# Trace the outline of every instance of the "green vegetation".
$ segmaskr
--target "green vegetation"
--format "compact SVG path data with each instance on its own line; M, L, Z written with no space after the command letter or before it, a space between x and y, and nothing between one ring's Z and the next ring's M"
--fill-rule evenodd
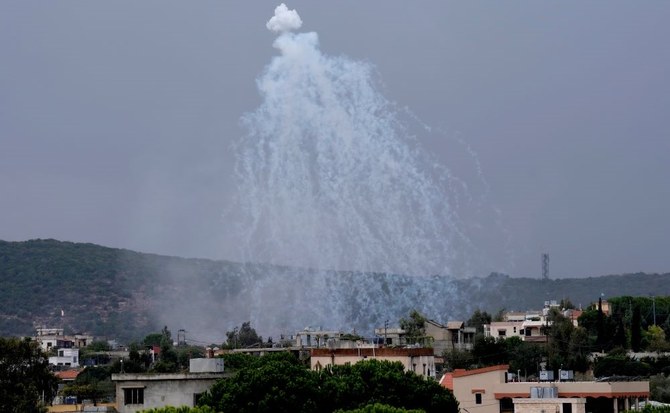
M46 411L45 404L49 403L56 394L57 386L56 377L48 370L48 360L45 355L40 349L36 342L14 338L0 338L0 411L7 413L40 413Z
M485 311L481 311L480 309L476 309L475 311L466 323L467 326L476 328L476 333L480 335L484 334L484 324L490 324L492 320L492 316Z
M401 318L399 322L400 328L405 331L405 337L408 344L418 343L422 345L428 346L431 344L425 335L425 326L426 318L416 310L412 310L410 313L408 318Z
M611 297L609 315L602 310L602 301L586 309L580 317L578 328L557 309L549 310L546 341L542 343L525 342L518 337L500 338L486 337L477 334L472 351L445 351L445 369L464 368L468 369L499 364L510 364L510 371L522 373L525 377L534 376L543 362L547 369L556 371L562 369L585 372L592 367L595 377L618 376L670 375L670 358L664 356L648 357L638 360L627 356L627 350L639 351L643 350L660 353L670 348L666 333L665 324L653 325L654 320L665 320L670 309L668 297L646 298L648 297ZM468 322L473 327L489 317L477 309ZM608 353L592 362L589 357L592 352L604 352ZM572 306L570 300L564 299L562 303ZM660 377L655 381L662 382Z
M433 412L457 413L458 405L450 391L443 388L435 381L427 380L411 372L405 372L401 364L374 360L363 361L352 365L334 366L318 371L311 371L290 353L276 353L260 357L247 359L248 365L239 367L234 377L220 380L201 398L199 405L213 407L216 411L225 412L331 412L339 410L372 409L376 403L399 408Z
M664 403L670 403L670 378L666 375L662 374L658 374L650 377L650 399L656 401Z
M335 413L421 413L425 411L421 410L409 410L401 408L397 408L384 404L376 403L371 405L367 405L362 408L350 410L339 410Z
M115 394L115 387L111 379L111 373L109 368L105 367L87 367L77 376L73 383L65 386L62 391L63 396L75 396L79 402L86 399L91 400L96 404L102 400L112 400Z
M140 411L140 413L217 413L211 408L206 406L198 407L188 407L184 406L182 407L168 407L156 408L145 410Z
M253 289L247 288L248 280L264 278L269 273L285 273L296 283L302 282L301 278L284 268L261 265L245 265L222 261L176 258L103 247L98 245L44 240L33 240L22 242L0 241L0 279L4 280L0 293L0 336L25 336L34 334L33 325L63 326L67 333L86 332L98 337L113 338L125 343L139 340L151 331L159 331L177 308L189 308L191 314L211 314L222 311L221 303L250 302ZM639 274L632 275L549 280L510 277L503 274L492 274L485 278L451 280L437 275L432 280L436 288L454 289L463 300L481 304L480 312L493 314L502 308L532 308L538 305L537 296L570 297L572 303L590 303L603 292L609 297L624 294L631 296L647 296L650 290L660 295L670 295L669 274ZM332 288L342 293L352 319L359 317L362 324L374 323L375 319L365 318L369 312L355 296L345 294L349 286L370 281L387 293L408 282L410 277L391 274L344 272L333 278ZM670 337L670 301L666 298L632 299L633 311L639 304L641 331L648 331L655 303L657 323L664 330L666 337ZM610 299L616 313L618 306L623 309L624 325L629 326L633 312L624 296L622 304ZM639 341L642 348L648 346L650 337L641 334ZM465 318L466 314L453 313L452 318ZM312 274L306 273L304 277L308 280Z
M256 346L263 346L263 338L257 334L254 328L252 328L249 321L243 323L240 327L236 327L231 331L226 332L227 341L224 345L224 348L232 349L237 348L246 348Z

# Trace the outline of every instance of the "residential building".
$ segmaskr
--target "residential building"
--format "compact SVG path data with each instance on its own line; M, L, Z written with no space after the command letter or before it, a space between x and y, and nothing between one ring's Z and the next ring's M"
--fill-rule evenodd
M406 334L405 330L401 328L397 327L389 327L385 326L380 328L375 328L374 332L376 336L382 338L382 342L385 346L392 347L396 347L403 346L407 345Z
M354 349L329 349L325 348L317 349L311 349L311 369L317 371L332 365L354 364L360 361L374 359L395 362L400 362L404 367L405 371L411 371L427 378L435 378L435 357L431 348L380 348L373 345L371 346L361 347Z
M449 321L446 326L433 320L426 320L424 324L424 336L417 340L419 345L432 347L434 350L434 355L439 357L443 354L445 350L467 350L472 349L474 342L474 337L477 330L473 327L465 327L465 323L461 321ZM375 329L375 335L383 338L382 342L389 346L403 346L416 344L411 340L407 340L406 333L402 328L391 328L383 327Z
M445 374L440 381L440 384L452 390L462 410L472 413L536 413L541 411L563 413L616 413L636 407L641 400L646 400L649 396L649 381L552 381L534 382L508 381L508 365L499 365L472 370L457 370Z
M484 332L485 336L496 338L500 338L519 337L523 339L525 334L525 330L523 326L524 320L514 320L512 321L507 321L491 322L491 324L484 325Z
M71 367L74 368L79 367L79 348L61 348L57 350L57 355L49 357L49 364L55 366Z
M296 333L295 338L295 346L299 348L320 348L324 347L333 348L355 348L356 346L357 336L339 331L335 330L310 329L309 327Z
M40 345L43 351L47 352L61 348L82 348L93 342L93 336L79 333L69 336L64 335L64 329L60 328L53 328L41 327L36 329L36 335L34 338Z
M205 392L217 381L225 377L223 359L219 358L209 358L205 359L191 359L189 373L167 373L151 374L147 373L131 374L125 373L112 375L112 380L115 384L116 392L116 408L119 413L135 413L142 410L167 406L195 406L200 395Z

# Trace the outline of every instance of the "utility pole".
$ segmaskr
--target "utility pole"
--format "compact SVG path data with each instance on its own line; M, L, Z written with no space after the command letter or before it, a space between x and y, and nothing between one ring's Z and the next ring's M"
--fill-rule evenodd
M387 344L387 332L388 324L389 320L385 320L384 327L384 346L388 345Z
M655 300L655 296L652 296L652 300L653 314L653 323L655 327L656 325L656 315Z

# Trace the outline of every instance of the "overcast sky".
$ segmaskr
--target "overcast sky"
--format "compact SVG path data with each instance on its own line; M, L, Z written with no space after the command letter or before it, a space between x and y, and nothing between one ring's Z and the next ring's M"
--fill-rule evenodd
M541 276L541 253L550 253L550 277L577 277L642 271L670 272L670 85L670 1L473 2L429 1L352 1L315 2L305 0L286 3L298 11L304 23L301 31L318 31L323 53L367 61L376 67L386 97L409 110L434 131L417 139L424 149L478 191L500 215L495 217L504 237L482 246L483 253L495 257L481 275L498 270L514 276ZM230 258L223 240L228 225L222 217L232 195L233 142L245 133L238 119L261 104L255 81L277 51L271 46L275 36L264 27L279 2L171 1L60 2L2 1L0 10L0 240L52 238L188 257Z

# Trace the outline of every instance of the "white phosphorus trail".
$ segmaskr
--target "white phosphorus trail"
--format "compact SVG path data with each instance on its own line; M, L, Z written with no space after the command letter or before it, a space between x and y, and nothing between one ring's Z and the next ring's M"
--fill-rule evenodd
M412 308L438 317L456 309L468 308L468 303L456 302L455 279L472 275L472 259L479 255L459 216L470 214L471 198L466 184L424 151L395 106L378 91L374 67L368 63L321 53L317 33L294 33L303 23L297 12L281 4L265 26L279 35L272 44L279 52L266 67L256 82L263 104L241 119L248 133L236 143L236 199L224 220L235 225L227 235L236 249L232 254L247 263L241 294L228 309L235 312L238 322L250 320L261 329L288 331L308 325L322 325L338 328L370 328L381 320L404 316Z
M282 4L267 23L269 29L279 34L273 45L281 54L273 58L257 82L263 103L257 110L242 117L249 134L238 144L237 163L240 223L236 236L242 241L243 256L249 261L331 270L369 271L418 275L446 274L459 275L468 268L469 240L461 229L455 205L456 195L454 181L448 171L420 150L414 138L407 133L392 104L375 89L372 65L342 57L331 57L320 52L317 33L293 33L302 23L299 15Z

